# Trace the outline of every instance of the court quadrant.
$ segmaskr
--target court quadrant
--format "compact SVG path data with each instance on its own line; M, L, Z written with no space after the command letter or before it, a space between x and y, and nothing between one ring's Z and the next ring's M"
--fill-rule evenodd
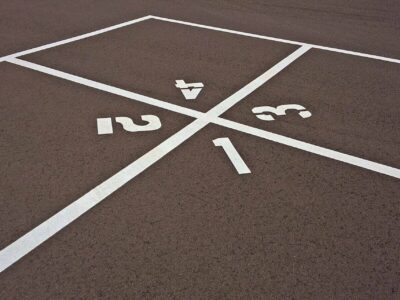
M300 59L229 111L224 114L225 118L306 142L397 168L400 168L400 130L400 107L398 103L400 96L400 70L399 65L386 62L381 62L359 57L317 50L311 50ZM271 109L294 104L302 106L287 109L286 115L278 115ZM273 120L264 120L257 117L268 116ZM301 116L302 112L308 112L312 116L307 115ZM269 110L262 109L269 105Z
M126 27L101 34L96 36L21 57L21 59L58 70L168 102L188 107L205 112L289 55L299 47L297 46L257 39L155 20L147 20ZM176 80L183 80L187 83L202 83L204 86L196 100L186 100L180 89L176 87Z
M3 63L0 67L2 86L0 93L1 101L1 144L0 159L2 167L1 188L2 192L0 244L3 248L123 168L150 150L189 123L192 119L151 106L105 93L9 64ZM163 124L159 130L151 132L126 132L120 124L114 123L114 134L98 135L96 124L97 118L131 117L137 124L145 124L139 117L150 114L158 116Z

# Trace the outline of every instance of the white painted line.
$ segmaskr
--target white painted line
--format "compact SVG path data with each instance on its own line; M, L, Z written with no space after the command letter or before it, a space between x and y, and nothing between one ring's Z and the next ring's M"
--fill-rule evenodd
M209 112L211 116L218 116L220 115L234 105L264 84L284 69L312 48L309 46L302 46L275 65L267 71L249 83L224 101L223 101L210 110Z
M241 89L232 96L224 100L213 109L204 114L199 112L200 117L123 169L62 210L2 250L0 252L0 273L16 262L65 227L138 175L188 139L208 124L213 117L217 117L235 104L240 101L239 96L243 95L242 99L253 91L258 88L260 80L265 82L266 78L264 74L268 73L268 71ZM6 60L18 65L83 84L80 82L82 78L14 58ZM99 89L105 88L105 91L112 92L112 91L132 96L130 92L125 91L85 79L84 78L85 85L92 86ZM151 104L155 103L172 109L180 106L171 106L154 99L136 94L134 94L135 98L127 98L132 99ZM190 112L190 110L180 108L180 112ZM280 70L284 69L281 63Z
M238 35L267 40L284 43L302 46L310 46L310 47L322 50L350 55L362 57L394 63L400 64L400 59L389 58L387 57L359 52L346 50L337 48L323 46L314 44L306 43L284 39L267 36L232 30L222 28L213 26L204 25L196 23L188 22L174 19L166 18L155 16L150 16L154 19L162 21L195 27L200 28L217 31L234 34Z
M205 120L197 119L144 155L123 169L56 214L2 250L0 252L0 273L51 237L92 208L121 187L151 166L185 141L209 123Z
M41 46L30 49L6 56L0 57L0 62L5 61L9 59L25 55L44 50L69 43L88 38L97 35L117 29L137 23L143 21L153 18L150 16L146 16L140 18L129 21L108 27L88 33L56 42L51 43Z
M243 174L249 174L252 172L251 171L246 164L228 137L223 137L225 138L218 138L213 140L214 145L220 147L222 147L226 154L238 173L238 174L242 175Z

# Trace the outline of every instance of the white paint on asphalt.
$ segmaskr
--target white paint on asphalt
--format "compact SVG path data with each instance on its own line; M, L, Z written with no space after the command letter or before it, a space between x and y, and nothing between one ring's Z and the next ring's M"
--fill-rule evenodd
M144 125L136 125L130 117L116 117L114 122L121 124L123 129L128 132L137 132L152 131L160 129L162 126L161 122L158 116L152 115L142 115L141 118L144 121L148 123ZM97 118L97 129L98 135L113 134L113 129L112 118Z
M6 61L11 58L14 58L30 54L51 48L66 44L84 39L107 32L124 27L137 23L153 18L150 16L146 16L140 18L108 27L88 33L84 34L74 37L51 43L41 46L30 49L6 56L0 57L0 62Z
M264 121L274 121L275 119L273 115L272 114L276 115L277 116L284 116L288 110L294 110L298 111L298 114L303 118L309 118L313 115L312 114L311 112L306 110L306 108L298 104L283 104L285 105L280 105L276 107L268 106L253 107L252 111L255 115L256 113L256 117Z
M176 80L176 84L175 86L180 89L184 96L186 100L195 100L198 96L199 94L202 90L204 86L204 84L200 82L194 83L187 83L183 80Z
M271 141L298 149L321 156L342 162L372 171L400 179L400 169L399 169L347 154L305 142L267 131L218 117L213 119L212 123L216 124L242 132Z
M285 68L307 52L312 48L308 46L302 46L285 58L261 75L228 98L220 103L210 110L212 116L220 116L222 111L225 111L234 105L248 95L271 79Z
M141 173L189 138L209 123L202 119L197 119L173 135L150 151L93 189L38 226L2 250L0 252L0 273L65 227L85 213L121 187Z
M334 52L361 57L377 60L400 64L400 59L396 59L382 56L353 51L342 49L330 47L323 46L315 44L300 42L291 40L272 37L263 35L255 34L239 31L226 29L218 27L205 25L173 19L160 17L156 16L151 16L151 18L156 19L162 21L195 27L200 28L228 33L244 36L260 39L268 40L283 43L296 45L301 46L308 46L313 48L327 51Z
M139 125L135 124L131 118L127 117L116 117L115 120L117 123L121 124L124 130L130 132L135 132L152 131L160 129L162 126L160 119L157 116L153 115L142 115L141 118L144 121L148 123L144 125Z
M233 165L238 173L238 174L242 175L243 174L250 174L251 172L250 170L234 146L229 138L226 137L222 138L214 139L213 142L215 146L222 147L225 152Z
M213 118L217 117L223 113L259 87L269 79L290 64L286 58L269 70L223 101L194 121L129 165L47 220L30 231L23 236L0 251L0 273L16 262L65 227L102 201L107 197L155 163L211 122ZM22 66L42 72L57 76L68 80L80 83L78 77L21 60L13 58L8 61L16 64ZM114 91L131 96L132 93L80 78L88 84L104 87L108 91ZM304 48L300 48L290 55L292 62L301 55L298 54L306 52ZM153 102L150 98L135 94L134 97L146 102ZM153 101L159 104L163 101ZM183 108L179 111L186 111ZM279 64L279 68L275 67Z
M114 134L113 133L112 118L97 118L97 129L98 135Z

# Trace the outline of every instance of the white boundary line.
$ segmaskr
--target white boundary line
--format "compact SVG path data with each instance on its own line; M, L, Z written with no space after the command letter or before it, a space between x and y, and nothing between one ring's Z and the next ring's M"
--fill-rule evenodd
M152 16L147 16L139 18L133 20L115 25L98 30L70 38L56 42L37 47L6 56L0 57L0 62L6 61L8 59L30 54L58 46L84 39L110 31L117 29L137 23L143 21L147 20L152 18Z
M396 59L387 57L359 52L336 48L323 46L315 44L306 43L290 40L255 34L233 30L212 26L205 25L173 19L150 15L98 30L67 39L37 47L28 50L22 51L6 56L0 57L0 62L4 62L11 58L15 58L51 48L80 40L100 34L127 26L143 21L151 19L184 25L217 31L255 38L296 45L301 46L309 46L317 49L361 57L400 64L400 59Z
M151 16L152 19L156 19L162 21L184 25L200 28L228 33L249 37L260 39L268 40L282 43L291 44L301 46L310 46L310 47L322 50L350 55L368 58L378 60L394 63L400 64L400 59L391 58L359 52L330 47L323 46L314 44L306 43L290 40L255 34L233 30L217 27L205 25L173 19L155 16Z
M278 143L308 152L356 166L400 179L400 170L392 167L361 158L325 148L270 132L218 117L221 113L221 111L225 111L277 74L281 70L310 49L308 46L304 46L293 53L281 61L266 72L250 83L244 88L235 93L206 113L187 108L135 93L87 79L22 60L16 58L7 60L11 63L50 75L77 83L100 90L171 111L195 118L200 119L204 119L209 122Z
M53 216L39 225L5 248L0 251L0 273L16 262L65 227L131 180L144 171L203 128L210 123L211 119L217 117L222 114L237 103L285 68L310 49L310 47L301 47L270 69L249 83L231 96L227 98L206 113L202 113L202 117L197 119L179 131L132 163ZM42 72L51 70L51 69L27 62L15 58L11 58L7 61L32 69L34 67ZM67 76L66 80L76 79L76 76ZM58 75L67 74L58 71L52 70ZM148 101L150 98L142 96L140 99ZM92 80L85 83L94 83Z

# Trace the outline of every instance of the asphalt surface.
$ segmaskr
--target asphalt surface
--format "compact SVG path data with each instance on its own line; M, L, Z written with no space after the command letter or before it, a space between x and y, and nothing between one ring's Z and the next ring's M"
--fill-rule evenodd
M0 273L0 299L341 299L400 299L400 179L293 148L221 126L209 124L76 220ZM187 116L5 62L0 62L0 163L1 167L0 194L0 249L4 248L121 170L194 121L192 117ZM248 32L396 58L400 59L399 20L400 6L390 1L301 1L151 1L77 1L73 3L50 1L2 3L0 11L0 57L151 14ZM20 57L24 60L197 111L206 112L294 52L298 46L154 20L145 21L79 41ZM226 119L400 169L400 107L400 64L312 49L222 115ZM114 122L114 134L97 135L96 118L128 117L140 125L142 115L157 115L163 126L156 131L128 132ZM298 103L313 114L303 120L295 110L269 121L258 119L251 109L261 106L275 106ZM212 140L228 137L252 173L239 175L223 149L214 145ZM188 101L174 85L177 79L205 84L197 99Z

